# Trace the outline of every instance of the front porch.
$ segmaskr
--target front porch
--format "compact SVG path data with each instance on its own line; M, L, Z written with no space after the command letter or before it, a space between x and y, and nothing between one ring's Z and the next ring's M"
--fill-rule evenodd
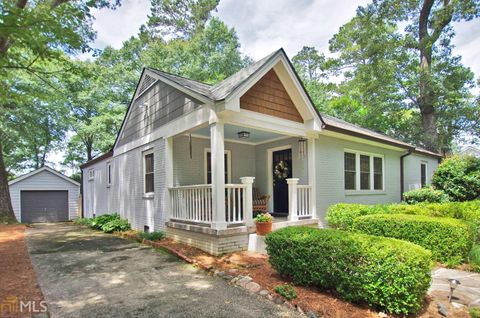
M280 134L254 128L229 124L217 123L207 126L202 126L185 133L173 137L168 141L172 158L171 175L171 185L168 191L168 207L167 236L176 240L199 248L215 255L228 252L247 249L249 234L255 232L254 218L255 212L253 199L256 192L270 197L266 210L274 215L274 230L287 226L302 225L318 226L316 211L314 184L314 137ZM278 173L278 161L289 167L282 173ZM248 132L249 136L247 140L237 137L239 132ZM283 154L278 159L277 152Z

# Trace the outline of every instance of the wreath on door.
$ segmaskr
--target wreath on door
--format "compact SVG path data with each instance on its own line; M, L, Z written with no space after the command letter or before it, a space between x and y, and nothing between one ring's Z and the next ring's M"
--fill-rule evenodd
M289 177L290 168L287 162L282 160L274 167L274 183L277 179L279 181L284 180Z

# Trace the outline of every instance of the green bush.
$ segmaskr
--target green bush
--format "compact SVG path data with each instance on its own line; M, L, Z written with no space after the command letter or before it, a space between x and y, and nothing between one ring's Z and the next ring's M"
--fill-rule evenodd
M128 221L128 220L117 218L119 219L113 219L107 222L101 226L101 230L106 233L110 233L120 231L126 231L130 229L130 225Z
M389 237L407 241L417 244L431 251L433 255L434 259L443 263L454 264L459 264L468 259L468 255L473 245L475 234L472 225L464 221L450 218L431 217L419 215L393 214L375 214L358 217L354 220L353 229L364 234Z
M165 233L160 231L156 231L152 232L141 232L139 233L139 237L146 240L154 241L158 241L163 239L164 237L165 239Z
M297 294L293 287L287 284L283 285L279 285L274 288L275 291L286 299L289 300L295 299L297 298Z
M420 189L412 190L404 193L404 201L408 204L415 204L424 202L433 203L443 203L449 201L449 197L444 191L440 190L436 190L431 187L426 187Z
M432 185L437 189L442 190L449 196L452 201L466 201L475 200L480 198L480 158L476 158L472 156L452 156L441 163L435 172L432 178Z
M431 253L420 246L411 243L390 238L385 238L350 232L327 229L323 230L305 227L287 227L266 235L267 252L270 256L269 260L273 267L283 276L292 277L294 284L313 285L325 290L334 290L343 298L349 301L367 304L390 313L401 314L415 313L421 308L423 300L429 286L431 277L430 271L432 266Z
M115 220L120 220L120 216L117 214L106 214L93 218L91 223L91 227L98 230L102 230L102 228L105 224Z
M76 218L78 219L74 220L74 224L79 225L91 226L93 219L94 218Z
M332 205L328 208L326 219L330 226L334 228L345 229L349 229L353 224L354 219L360 216L371 214L373 213L373 209L379 209L383 206L374 206L359 204L340 203Z

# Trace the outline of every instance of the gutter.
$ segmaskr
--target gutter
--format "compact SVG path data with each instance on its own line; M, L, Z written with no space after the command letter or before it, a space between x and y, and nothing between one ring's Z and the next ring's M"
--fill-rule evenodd
M400 184L401 194L400 198L403 202L404 186L404 158L412 154L414 150L410 149L409 148L408 152L400 156Z

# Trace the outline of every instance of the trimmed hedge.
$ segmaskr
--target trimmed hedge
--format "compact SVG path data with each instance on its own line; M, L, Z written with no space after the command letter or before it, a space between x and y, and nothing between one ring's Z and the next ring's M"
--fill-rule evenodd
M422 203L414 205L402 204L371 205L351 204L347 204L343 203L330 206L327 213L327 220L330 227L350 230L356 217L365 215L378 214L409 214L430 216L443 217L449 217L463 220L474 224L477 230L480 229L480 200L475 201L461 202L431 203ZM477 240L480 235L477 234Z
M393 214L377 214L362 216L355 219L352 229L365 234L394 238L411 242L419 245L431 251L435 259L443 263L447 263L453 265L459 264L468 259L468 255L474 242L475 234L473 226L464 221L451 218L430 217L419 215Z
M283 276L291 277L295 284L316 286L324 290L334 290L343 298L349 301L367 304L390 313L401 314L415 313L420 309L429 286L431 277L431 253L420 246L411 243L390 238L384 238L362 234L328 229L317 229L305 227L288 227L271 233L266 236L267 251L270 256L269 260L273 267Z
M416 204L424 202L433 203L441 203L448 202L449 198L447 194L443 191L434 189L430 187L426 187L424 188L416 189L404 193L403 197L404 201L408 204Z

